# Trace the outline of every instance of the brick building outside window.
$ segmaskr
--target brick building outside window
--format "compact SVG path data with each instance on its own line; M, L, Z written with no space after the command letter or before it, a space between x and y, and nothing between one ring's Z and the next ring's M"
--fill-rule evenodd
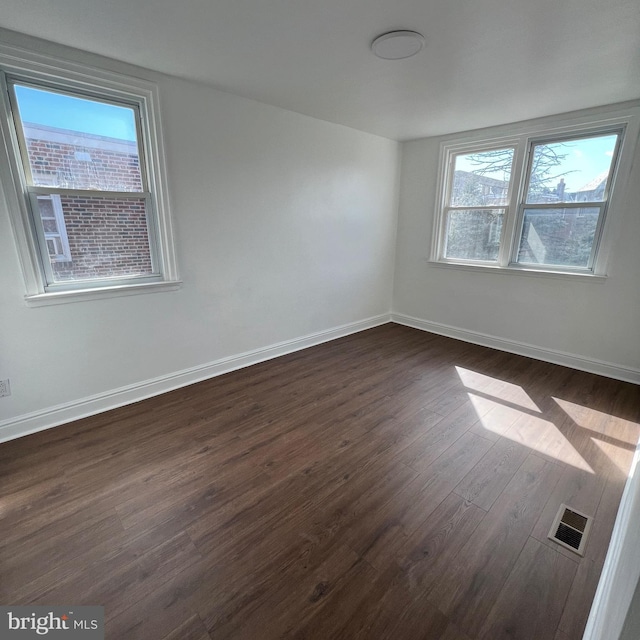
M142 275L152 273L145 205L143 198L126 200L90 197L84 195L38 196L38 206L44 229L51 265L57 280L114 277L136 273ZM120 192L138 192L143 189L136 142L85 133L25 122L23 126L35 186L60 186L70 190L90 190Z

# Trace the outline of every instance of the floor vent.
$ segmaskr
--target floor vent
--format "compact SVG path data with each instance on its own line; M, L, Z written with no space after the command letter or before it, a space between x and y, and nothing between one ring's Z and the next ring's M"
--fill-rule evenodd
M582 556L591 524L592 518L562 504L555 518L548 536L553 541Z

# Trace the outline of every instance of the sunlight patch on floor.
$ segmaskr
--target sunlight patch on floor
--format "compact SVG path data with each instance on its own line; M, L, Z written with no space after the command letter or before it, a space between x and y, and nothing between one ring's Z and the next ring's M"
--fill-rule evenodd
M591 441L619 472L621 473L622 477L627 477L628 470L630 469L632 460L633 460L634 451L628 450L606 441L604 441L595 437L590 437Z
M593 474L594 470L556 426L551 422L542 418L524 414L502 435L531 449L564 463ZM491 430L491 424L484 427Z
M609 414L585 407L581 405L555 397L552 398L574 422L581 427L601 434L606 436L613 437L627 444L636 446L640 429L640 425L631 421L616 417Z
M575 403L558 398L554 396L552 398L575 423L581 427L590 429L604 434L604 425L611 419L610 415Z
M521 409L507 404L468 392L467 394L478 416L481 420L484 426L500 436L524 413Z
M589 473L595 473L593 469L555 424L539 415L532 415L532 413L541 413L539 408L522 387L460 367L456 367L459 377L468 390L467 394L477 414L482 427L486 430L509 439L544 455Z
M478 416L482 417L500 407L504 407L508 408L510 412L520 415L521 412L517 409L502 404L484 396L480 396L469 392L467 394Z
M520 386L458 366L455 368L461 380L466 388L495 397L499 400L522 407L531 411L540 412L540 409L524 390Z

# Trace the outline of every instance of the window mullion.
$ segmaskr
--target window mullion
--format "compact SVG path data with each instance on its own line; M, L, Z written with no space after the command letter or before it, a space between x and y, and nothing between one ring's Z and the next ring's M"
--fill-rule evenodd
M573 201L563 202L562 201L551 203L527 203L525 202L521 203L524 209L548 210L567 209L598 208L607 203L605 198L601 200L593 201L583 201L577 202Z
M526 137L521 137L515 147L515 155L512 167L510 191L509 192L509 202L505 209L505 220L504 225L498 258L498 263L500 267L507 267L511 261L511 257L513 253L515 241L514 235L519 215L519 204L523 188L524 171L526 170L527 142Z
M472 205L466 206L448 206L444 207L445 214L451 211L484 210L489 211L497 209L505 209L507 205L482 205L478 206Z
M41 195L48 195L55 194L63 196L76 196L90 198L132 199L137 200L145 198L149 196L151 192L145 191L105 191L85 189L70 189L50 186L37 186L27 185L26 190L30 193Z

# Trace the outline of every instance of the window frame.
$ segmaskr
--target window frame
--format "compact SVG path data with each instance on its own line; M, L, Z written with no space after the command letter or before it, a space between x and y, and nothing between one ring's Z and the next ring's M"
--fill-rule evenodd
M25 300L30 306L178 288L179 284L167 183L157 84L148 81L24 50L8 45L0 45L0 134L5 161L0 168L0 176L26 286ZM41 225L35 222L35 212L29 198L61 192L59 188L30 186L26 171L30 169L28 158L22 157L27 148L21 142L22 128L12 109L10 83L23 84L135 108L138 115L136 119L140 167L144 192L131 192L128 197L148 200L147 216L153 276L117 277L54 283L43 258ZM94 197L108 197L111 192L82 190L78 194ZM75 190L61 190L71 195Z
M634 102L603 109L591 110L583 115L562 116L516 125L506 126L464 134L441 141L429 263L433 265L475 271L557 277L585 277L600 281L604 280L611 251L611 240L618 226L615 213L620 204L631 168L640 119L640 103ZM526 203L529 180L529 168L535 144L615 133L619 134L603 203L554 203L556 208L582 208L593 206L601 208L588 268L578 267L517 262L526 208L546 208ZM455 157L459 155L515 147L507 205L492 207L505 209L499 252L496 261L445 258L447 218L453 182ZM550 202L548 208L554 208Z
M514 172L517 150L517 140L514 140L505 144L494 144L490 141L473 149L473 152L483 152L501 149L513 149L513 161L506 198L507 202L501 205L462 206L451 205L452 193L455 177L455 164L457 156L466 155L469 150L465 147L449 150L443 188L443 202L441 210L441 235L439 249L440 261L455 264L459 263L489 266L494 266L497 261L448 258L444 257L447 241L446 234L448 214L453 210L491 210L500 209L504 210L504 215L501 233L499 239L499 248L497 262L500 262L503 249L503 241L509 210L509 206L513 197L514 185Z

